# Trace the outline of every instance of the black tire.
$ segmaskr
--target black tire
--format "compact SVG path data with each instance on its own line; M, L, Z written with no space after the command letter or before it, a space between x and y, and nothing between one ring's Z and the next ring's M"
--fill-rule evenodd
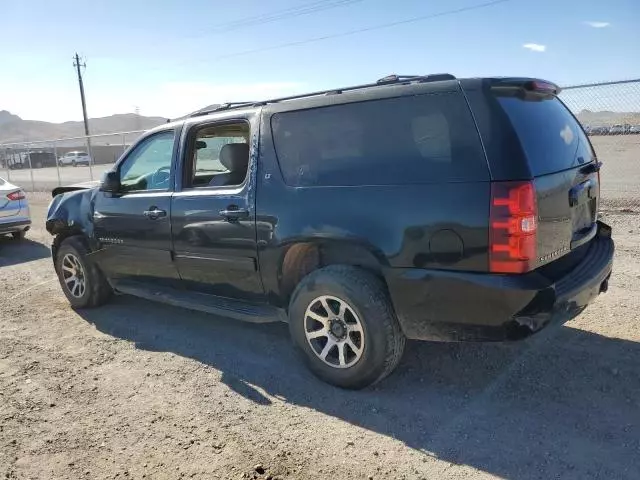
M289 308L289 325L292 338L303 359L313 373L326 382L342 388L355 389L363 388L380 381L395 369L401 358L406 340L398 322L385 286L382 281L367 271L350 266L334 265L317 270L308 275L299 283L292 296ZM347 304L357 316L363 331L363 343L361 356L353 365L342 368L330 366L317 355L307 338L305 330L308 320L304 314L315 300L323 296L334 297Z
M26 230L20 230L22 231L14 232L12 234L13 239L19 241L25 239L26 235Z
M55 261L55 268L63 291L68 300L73 308L92 308L105 304L111 297L113 292L111 287L102 273L93 262L87 260L87 255L89 251L80 236L73 236L65 239L58 248ZM82 277L85 283L82 295L79 290L74 293L65 281L63 269L63 264L68 254L76 258L82 268L83 272Z
M77 164L75 160L72 161L72 166L75 167L77 167Z

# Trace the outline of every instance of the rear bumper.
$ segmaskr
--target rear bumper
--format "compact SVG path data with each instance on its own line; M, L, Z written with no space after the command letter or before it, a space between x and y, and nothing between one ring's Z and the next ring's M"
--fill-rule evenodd
M541 329L555 320L567 320L576 315L600 293L606 291L613 264L614 243L611 237L611 228L599 221L597 235L591 242L588 251L580 263L563 277L553 280L536 271L521 275L503 275L451 272L416 269L389 269L385 275L398 318L405 334L411 339L457 341L498 341L522 338Z
M15 218L9 217L12 220L4 219L0 218L0 234L6 234L20 231L29 229L31 225L31 220L27 218L16 220Z

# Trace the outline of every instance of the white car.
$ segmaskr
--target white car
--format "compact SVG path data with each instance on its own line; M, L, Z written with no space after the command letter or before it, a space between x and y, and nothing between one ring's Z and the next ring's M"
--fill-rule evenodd
M22 239L31 226L30 212L28 202L24 191L19 187L10 183L2 178L0 178L0 236L10 234L16 239Z
M65 154L57 160L60 166L65 166L70 165L74 166L81 165L88 165L92 163L91 157L85 152L79 151L73 151Z

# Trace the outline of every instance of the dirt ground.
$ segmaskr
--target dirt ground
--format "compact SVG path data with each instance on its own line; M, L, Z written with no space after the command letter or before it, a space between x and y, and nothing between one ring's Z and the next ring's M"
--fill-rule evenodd
M35 225L26 242L0 240L0 478L15 479L244 479L369 479L501 478L518 479L638 479L640 472L640 214L629 211L607 210L605 220L613 226L618 251L610 289L577 318L562 326L552 327L526 341L512 344L448 344L410 343L397 372L376 387L355 393L326 386L309 374L293 353L285 324L250 325L121 296L104 308L76 313L68 307L55 278L49 256L49 237L42 227L47 197L31 196Z

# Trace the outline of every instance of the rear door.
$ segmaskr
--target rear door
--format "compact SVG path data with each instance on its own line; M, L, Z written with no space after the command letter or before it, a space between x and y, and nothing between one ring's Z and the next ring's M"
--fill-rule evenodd
M257 253L255 203L253 193L255 189L255 168L249 170L250 158L257 158L257 151L252 149L250 138L258 139L257 118L250 116L192 126L186 132L186 154L182 155L184 174L171 202L171 217L175 262L183 285L186 289L216 296L260 302L264 302L264 292L258 267Z
M534 267L549 263L584 245L595 236L599 196L599 164L593 149L580 124L563 103L549 89L554 86L540 82L528 82L529 87L521 88L492 89L502 111L506 116L518 139L535 186L538 212L537 259Z

